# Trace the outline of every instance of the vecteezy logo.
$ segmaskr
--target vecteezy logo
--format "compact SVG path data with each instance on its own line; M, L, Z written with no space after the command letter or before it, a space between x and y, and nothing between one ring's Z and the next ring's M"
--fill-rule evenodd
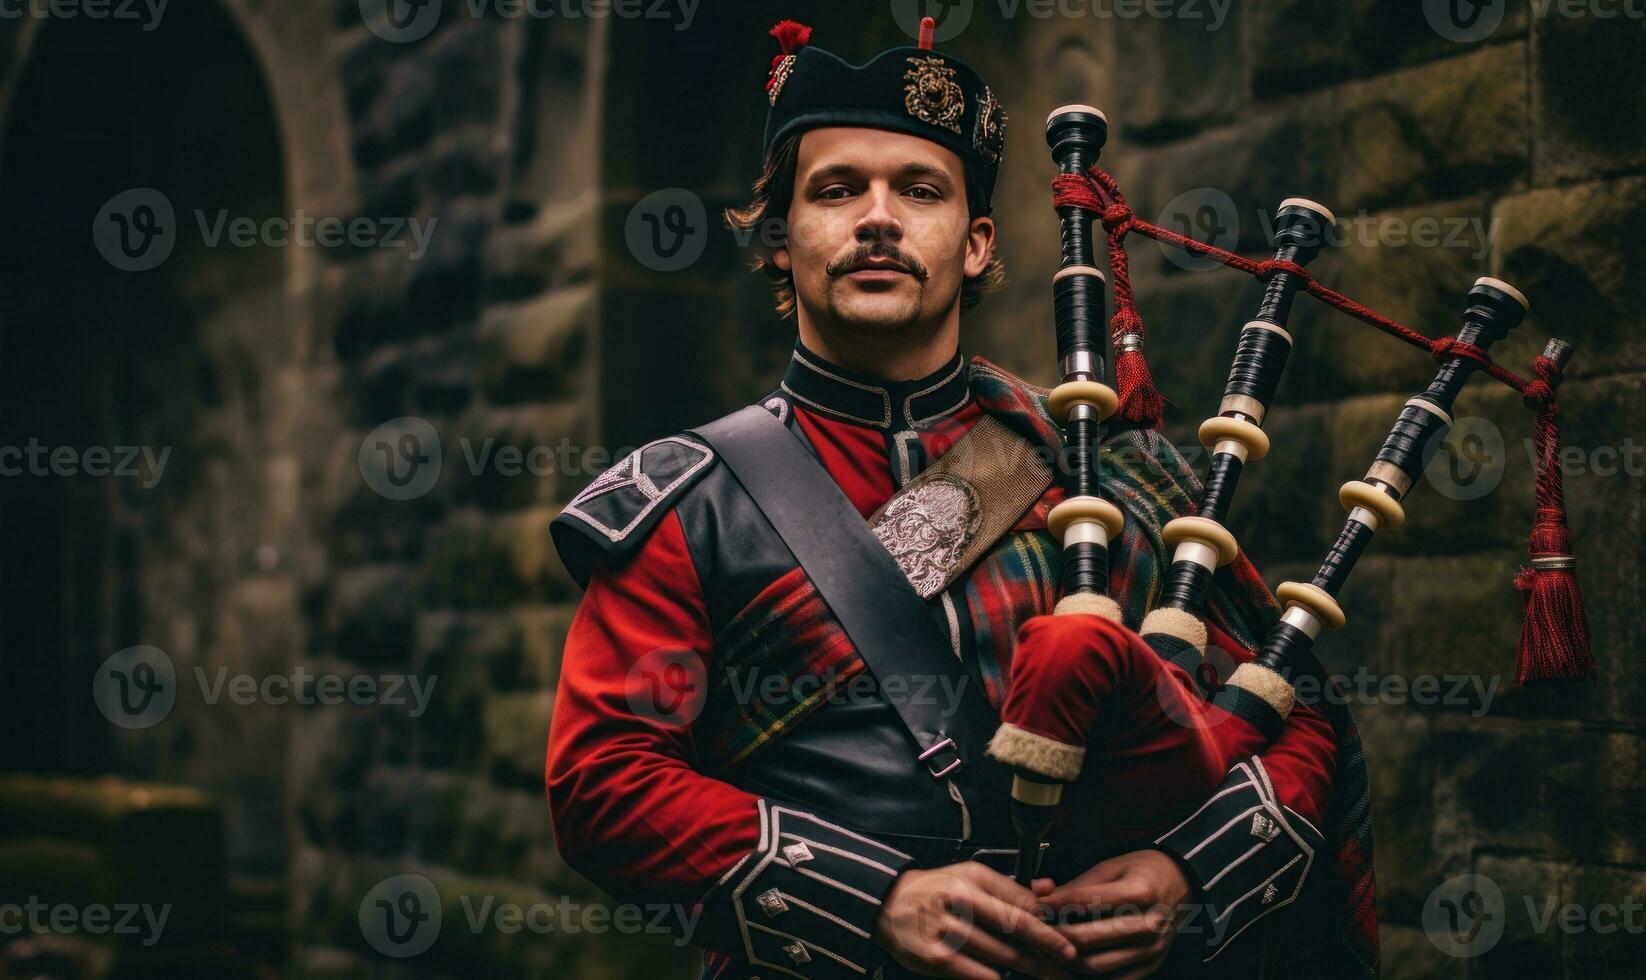
M683 188L669 188L647 195L632 208L625 222L625 238L630 251L640 263L655 271L672 272L687 268L697 261L706 246L709 230L704 204L697 195Z
M108 658L98 667L92 683L94 700L102 714L113 724L129 729L144 729L156 725L168 716L176 702L177 686L174 665L164 652L152 646L134 646L119 651Z
M689 725L699 716L707 700L708 676L701 657L693 651L682 648L661 648L649 652L637 660L628 672L626 691L628 704L634 713L667 728L677 728Z
M367 434L360 447L357 462L366 484L386 499L405 500L420 496L432 488L439 477L442 465L441 443L438 434L428 420L409 415L383 423Z
M934 21L934 42L941 43L948 41L959 35L968 24L972 14L973 0L891 0L891 10L895 21L909 37L918 38L920 23L924 17L931 16Z
M1425 477L1436 490L1450 499L1464 501L1478 499L1495 490L1501 481L1506 467L1507 453L1502 433L1488 418L1468 416L1458 419L1450 426L1437 431L1424 446Z
M384 880L369 891L360 904L358 916L362 934L371 947L385 956L404 958L418 955L429 949L438 938L442 920L442 902L438 889L428 877L416 874L402 874Z
M1182 236L1232 252L1238 243L1240 234L1239 212L1232 198L1225 192L1215 188L1203 187L1186 192L1168 203L1155 223ZM1221 267L1216 260L1194 255L1175 246L1163 242L1159 245L1170 262L1188 271L1204 271Z
M1426 934L1435 946L1448 955L1459 958L1479 956L1493 948L1502 936L1506 922L1504 897L1499 887L1489 878L1475 874L1464 874L1448 880L1431 893L1423 909L1422 918Z
M359 0L362 19L373 33L387 41L398 43L411 43L425 38L433 31L439 20L442 0Z
M94 220L92 231L94 244L104 259L117 269L129 272L143 272L157 267L171 255L178 236L178 225L173 207L166 195L152 188L134 188L115 195L101 208Z
M1459 43L1470 43L1482 40L1492 35L1503 23L1507 7L1506 0L1424 0L1423 7L1425 16L1433 30L1443 38Z
M1180 671L1170 669L1159 671L1156 683L1156 697L1163 713L1184 728L1202 730L1216 727L1234 716L1222 711L1209 712L1205 711L1205 699L1237 666L1232 655L1218 644L1209 643L1199 654L1186 680Z

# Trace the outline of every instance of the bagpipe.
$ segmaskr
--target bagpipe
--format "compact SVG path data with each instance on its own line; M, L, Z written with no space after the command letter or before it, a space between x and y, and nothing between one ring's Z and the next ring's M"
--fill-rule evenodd
M1535 414L1536 515L1529 548L1532 558L1514 582L1527 596L1516 680L1590 676L1594 669L1565 516L1555 395L1573 348L1557 338L1533 361L1534 379L1524 379L1491 361L1489 348L1519 326L1530 309L1526 297L1501 279L1480 278L1469 291L1459 331L1451 338L1431 339L1317 283L1305 268L1320 253L1335 217L1321 204L1295 197L1282 203L1276 215L1273 258L1258 262L1138 220L1112 178L1096 165L1109 135L1105 114L1090 106L1070 104L1049 114L1046 138L1060 173L1052 184L1061 230L1061 263L1052 280L1060 382L1049 394L1049 412L1065 431L1064 499L1048 514L1048 529L1063 547L1057 616L1093 614L1118 624L1122 612L1108 592L1110 546L1122 532L1123 512L1103 495L1101 447L1109 421L1117 417L1146 429L1159 426L1163 406L1143 356L1145 329L1132 293L1124 241L1133 232L1235 268L1266 282L1258 311L1240 332L1219 411L1198 429L1211 458L1195 511L1166 523L1161 534L1172 553L1157 603L1138 629L1167 685L1156 693L1174 725L1214 735L1181 743L1219 773L1275 740L1294 705L1293 673L1313 661L1312 648L1322 632L1343 628L1347 620L1337 598L1355 564L1379 529L1397 529L1405 521L1404 502L1424 470L1426 450L1451 427L1455 399L1471 376L1483 372L1518 391ZM1252 658L1224 678L1205 675L1206 618L1215 570L1237 561L1241 549L1225 523L1243 470L1267 455L1270 441L1262 429L1293 344L1287 320L1300 292L1430 353L1440 364L1431 384L1406 402L1363 478L1343 484L1338 497L1349 515L1311 581L1283 583L1274 594L1284 609ZM1021 855L1039 855L1069 786L1079 786L1089 749L1100 750L1105 709L1123 699L1136 711L1137 695L1119 688L1140 673L1107 661L1121 646L1083 646L1075 656L1051 642L1020 641L991 756L1014 768L1012 811ZM1105 329L1107 276L1097 267L1094 227L1099 221L1106 231L1115 310ZM1113 343L1117 390L1106 385L1105 354ZM1035 860L1020 860L1016 878L1026 885L1038 870Z

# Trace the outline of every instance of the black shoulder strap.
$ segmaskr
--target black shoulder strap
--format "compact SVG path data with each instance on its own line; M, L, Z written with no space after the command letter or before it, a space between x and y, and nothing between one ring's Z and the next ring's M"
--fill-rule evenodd
M917 745L921 761L933 776L953 778L964 790L979 785L980 770L991 769L983 750L999 723L982 692L943 636L926 604L826 470L768 410L756 404L692 432L712 446L787 545L875 676L884 698L894 707Z

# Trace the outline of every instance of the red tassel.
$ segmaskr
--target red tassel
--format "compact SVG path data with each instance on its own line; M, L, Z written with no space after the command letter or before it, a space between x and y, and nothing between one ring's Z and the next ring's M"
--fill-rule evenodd
M779 22L769 31L769 35L777 39L784 55L795 55L809 43L813 28L796 21L786 19Z
M1538 380L1528 387L1528 400L1538 408L1534 428L1536 463L1535 475L1537 514L1528 544L1532 562L1515 576L1515 585L1527 594L1516 674L1518 683L1539 680L1590 677L1596 672L1581 593L1574 573L1571 538L1565 511L1563 478L1559 466L1558 407L1553 394L1562 377L1562 364L1541 355L1533 361Z
M1592 654L1582 595L1572 568L1550 569L1533 567L1522 568L1515 578L1515 585L1526 593L1525 611L1516 675L1517 683L1539 680L1591 677L1597 669ZM1554 554L1570 554L1569 533L1566 527L1545 523L1541 516L1532 538L1557 539L1565 544L1546 543L1541 547L1533 545L1534 557L1546 547Z
M1156 388L1143 353L1137 350L1125 350L1117 356L1114 366L1117 391L1120 400L1117 416L1147 428L1156 428L1162 420L1165 401Z
M933 49L935 33L935 19L930 16L922 17L920 24L917 44L920 49L927 50Z

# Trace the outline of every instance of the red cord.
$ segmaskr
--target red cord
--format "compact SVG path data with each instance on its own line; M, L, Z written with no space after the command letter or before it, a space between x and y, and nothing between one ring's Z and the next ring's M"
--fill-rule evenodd
M1145 325L1136 308L1125 238L1133 232L1264 279L1282 271L1296 278L1309 295L1442 361L1463 357L1475 362L1482 371L1521 394L1535 416L1536 473L1535 484L1537 514L1528 544L1533 563L1516 575L1515 584L1527 594L1516 680L1591 676L1595 671L1582 599L1571 565L1571 536L1566 518L1563 481L1559 466L1558 405L1554 395L1563 377L1559 364L1542 356L1533 360L1535 380L1527 380L1493 362L1484 349L1452 338L1432 339L1319 283L1301 265L1277 260L1256 261L1170 231L1136 217L1112 176L1095 166L1085 174L1062 174L1053 180L1054 206L1082 208L1098 216L1107 231L1115 311L1111 321L1111 338L1123 349L1114 362L1121 417L1151 428L1160 425L1164 406L1139 345L1119 343L1128 334L1145 337Z

